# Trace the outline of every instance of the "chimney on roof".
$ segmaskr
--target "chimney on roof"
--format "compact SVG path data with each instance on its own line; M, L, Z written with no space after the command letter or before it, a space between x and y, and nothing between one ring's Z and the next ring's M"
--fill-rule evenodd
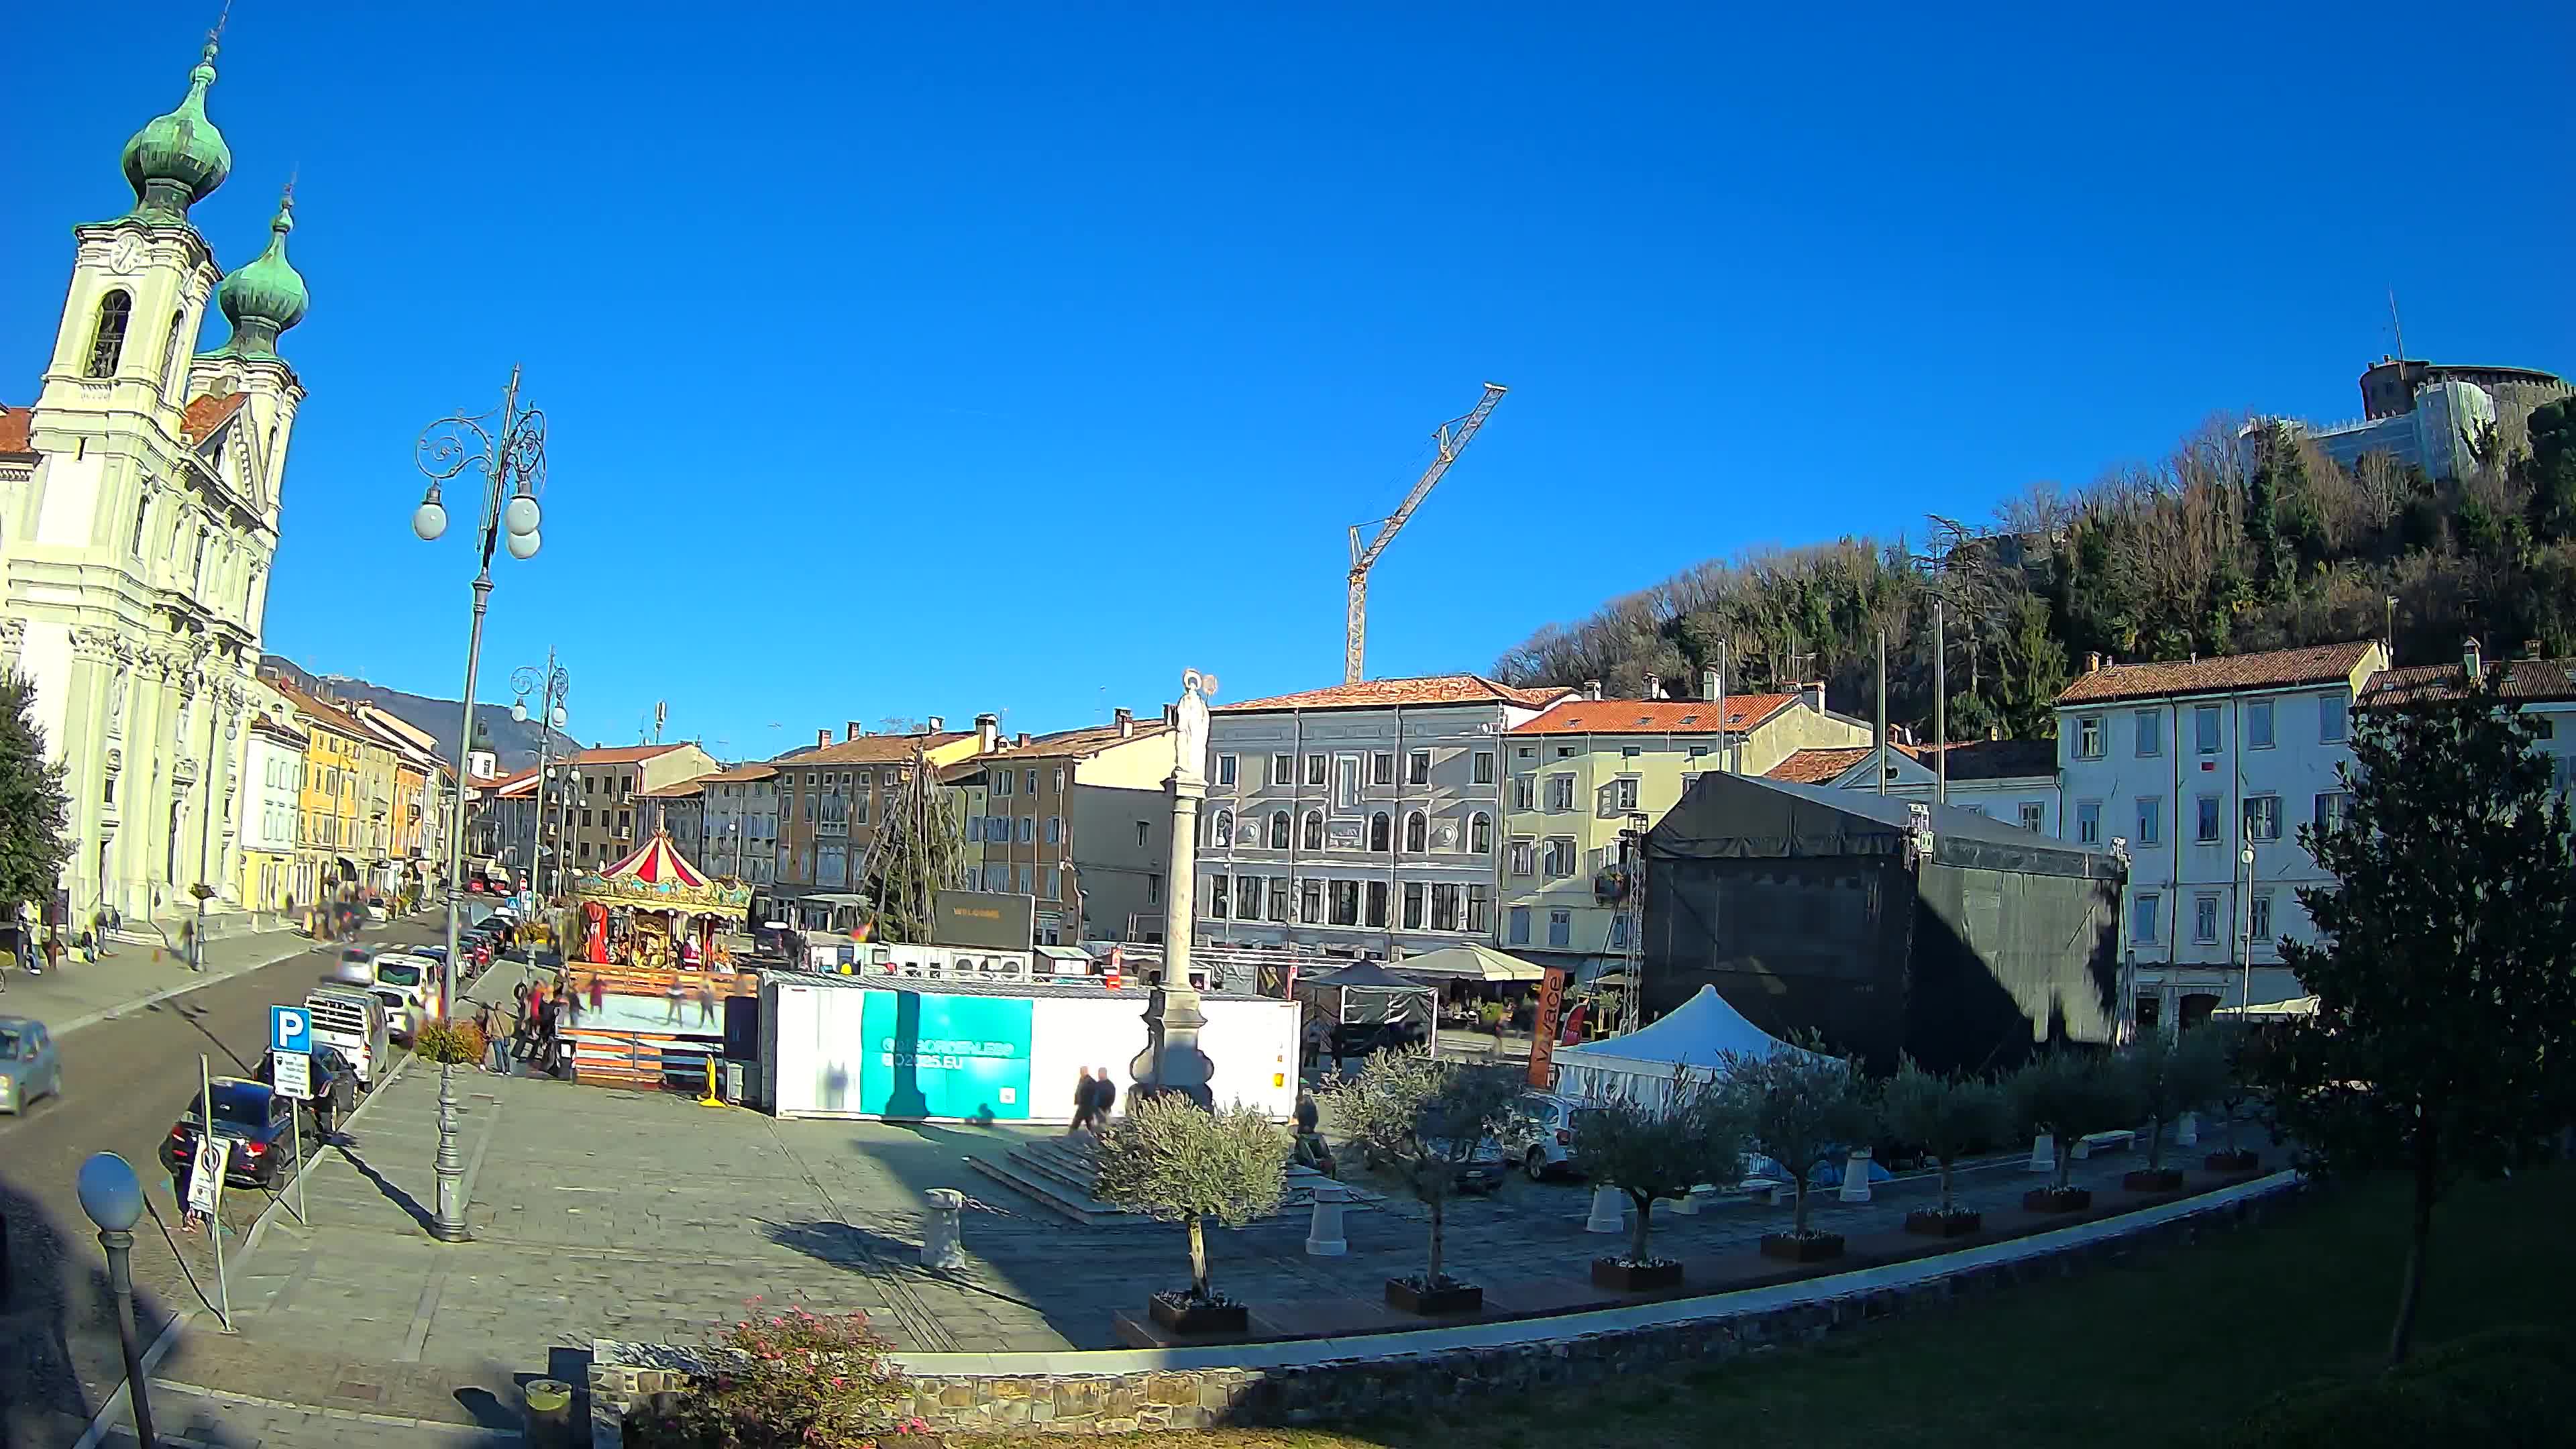
M2466 682L2473 687L2479 685L2482 679L2482 651L2478 640L2473 636L2464 639L2462 661Z
M2103 657L2099 651L2088 651L2085 657L2085 674L2091 674L2098 673L2103 663Z
M1602 699L1602 683L1599 679L1585 681L1582 690L1582 697L1587 700L1596 701Z
M994 713L978 713L974 719L978 754L990 753L995 749L998 741L998 717Z
M2523 648L2523 657L2527 659L2538 659L2542 657L2542 641L2535 638L2525 640Z
M1119 734L1121 738L1133 737L1134 729L1133 710L1123 707L1114 709L1113 718Z
M1797 691L1805 704L1812 710L1820 714L1825 712L1825 685L1821 680L1797 685Z
M855 741L862 737L863 732L860 721L851 720L845 723L845 741Z
M1661 680L1659 674L1649 672L1644 675L1643 697L1651 701L1661 698Z
M818 728L817 735L817 748L825 747L832 743L828 728Z
M1027 747L1030 743L1031 737L1028 732L1023 731L1016 735L1015 743L1017 747Z
M926 716L925 725L926 732L935 734L944 732L944 717L939 715Z
M1702 670L1700 699L1705 700L1713 700L1719 697L1720 689L1719 673L1715 668Z

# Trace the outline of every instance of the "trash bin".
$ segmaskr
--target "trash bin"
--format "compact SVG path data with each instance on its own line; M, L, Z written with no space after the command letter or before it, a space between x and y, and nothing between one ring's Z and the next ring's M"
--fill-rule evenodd
M553 1379L536 1379L523 1386L524 1405L522 1443L525 1449L572 1449L571 1414L572 1387L568 1384Z
M747 1064L739 1060L728 1059L724 1063L723 1077L724 1101L734 1105L745 1105L748 1077Z

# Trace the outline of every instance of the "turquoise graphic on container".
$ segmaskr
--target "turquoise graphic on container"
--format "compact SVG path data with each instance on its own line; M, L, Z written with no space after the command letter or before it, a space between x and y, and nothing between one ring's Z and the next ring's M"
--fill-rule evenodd
M927 994L915 991L869 990L864 1003L861 1026L867 1043L860 1084L862 1110L893 1119L1027 1120L1030 1114L1030 1047L1034 1003L1031 999Z

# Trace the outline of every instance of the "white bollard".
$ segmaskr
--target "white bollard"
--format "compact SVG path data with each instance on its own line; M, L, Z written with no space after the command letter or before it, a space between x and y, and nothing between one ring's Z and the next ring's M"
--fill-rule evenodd
M2051 1134L2043 1132L2036 1135L2026 1169L2031 1172L2054 1172L2056 1166L2054 1141Z
M2186 1111L2180 1115L2177 1124L2176 1142L2178 1146L2188 1147L2197 1145L2199 1138L2196 1112Z
M1839 1200L1848 1203L1868 1202L1872 1199L1870 1182L1872 1155L1870 1148L1853 1149L1848 1156L1839 1193Z
M1617 1234L1624 1231L1624 1211L1625 1195L1616 1188L1605 1184L1596 1188L1585 1230L1590 1233L1603 1234Z
M936 1269L954 1269L966 1266L962 1246L961 1216L966 1196L960 1191L951 1189L933 1189L925 1194L931 1206L924 1223L924 1237L919 1259L923 1266Z
M1343 1222L1350 1191L1341 1184L1328 1180L1316 1184L1305 1252L1311 1256L1343 1256L1349 1251Z

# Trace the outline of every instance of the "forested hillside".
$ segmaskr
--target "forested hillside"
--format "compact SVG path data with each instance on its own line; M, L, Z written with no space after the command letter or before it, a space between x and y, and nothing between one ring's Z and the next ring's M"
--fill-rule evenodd
M2379 636L2393 619L2400 663L2452 657L2469 634L2500 655L2536 640L2551 655L2576 654L2576 398L2536 410L2524 438L2485 441L2470 477L2435 480L2374 455L2347 471L2304 440L2282 432L2238 444L2235 424L2214 420L2159 465L2121 470L2076 493L2040 486L2003 504L1986 525L1934 518L1923 541L1856 538L1703 563L1610 604L1582 623L1544 627L1497 662L1495 677L1519 685L1604 683L1608 692L1634 697L1650 672L1688 692L1725 647L1730 688L1745 691L1822 677L1831 707L1866 718L1873 708L1874 635L1888 633L1890 718L1928 736L1932 697L1932 601L1946 598L1950 733L2032 738L2054 733L2049 701L2089 651L2124 660L2171 659Z

